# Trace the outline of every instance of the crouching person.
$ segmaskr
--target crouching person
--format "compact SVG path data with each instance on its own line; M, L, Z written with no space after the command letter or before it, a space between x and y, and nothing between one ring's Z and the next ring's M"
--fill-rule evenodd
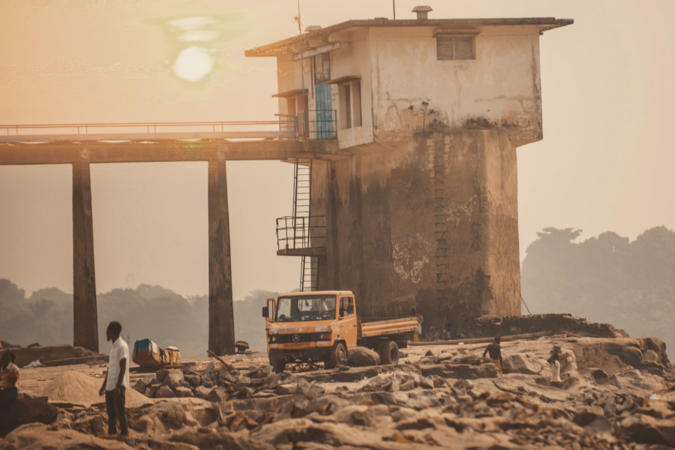
M107 340L112 342L109 354L109 365L105 380L100 390L99 395L105 395L108 418L109 435L117 434L117 420L119 420L121 436L128 436L128 428L125 411L125 393L129 386L129 351L128 346L120 336L122 328L121 323L113 321L109 325L106 331Z
M498 337L495 337L493 343L487 346L483 354L483 358L489 353L491 361L498 368L500 373L500 377L503 376L503 363L500 343L502 338Z
M0 412L4 412L18 397L17 383L20 374L19 369L14 363L15 359L15 355L11 350L7 350L2 353L0 360Z

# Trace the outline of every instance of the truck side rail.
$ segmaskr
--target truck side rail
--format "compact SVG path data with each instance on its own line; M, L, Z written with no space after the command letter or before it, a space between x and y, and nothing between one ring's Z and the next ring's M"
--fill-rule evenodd
M419 321L417 317L411 317L409 318L397 319L375 322L365 323L361 322L361 338L365 338L388 335L408 333L416 330L419 325Z

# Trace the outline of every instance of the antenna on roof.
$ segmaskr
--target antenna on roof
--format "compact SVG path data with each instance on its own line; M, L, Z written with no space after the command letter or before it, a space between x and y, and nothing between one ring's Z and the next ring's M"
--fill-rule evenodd
M302 34L301 14L300 9L300 0L297 0L298 9L298 13L297 16L294 17L294 22L295 20L298 24L299 34Z

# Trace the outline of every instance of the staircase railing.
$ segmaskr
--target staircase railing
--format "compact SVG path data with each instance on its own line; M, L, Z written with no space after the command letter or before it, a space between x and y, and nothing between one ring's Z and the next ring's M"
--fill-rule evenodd
M289 249L305 249L326 247L326 216L297 217L291 216L286 216L276 219L276 232L277 236L278 250Z

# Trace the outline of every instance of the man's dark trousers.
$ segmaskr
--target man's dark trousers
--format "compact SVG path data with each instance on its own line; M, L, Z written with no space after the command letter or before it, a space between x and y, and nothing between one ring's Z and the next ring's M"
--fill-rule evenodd
M128 429L125 411L125 387L120 387L120 396L116 399L113 394L114 391L106 391L105 394L106 404L108 416L108 420L109 434L117 434L117 420L119 420L121 433L123 435L128 435Z

